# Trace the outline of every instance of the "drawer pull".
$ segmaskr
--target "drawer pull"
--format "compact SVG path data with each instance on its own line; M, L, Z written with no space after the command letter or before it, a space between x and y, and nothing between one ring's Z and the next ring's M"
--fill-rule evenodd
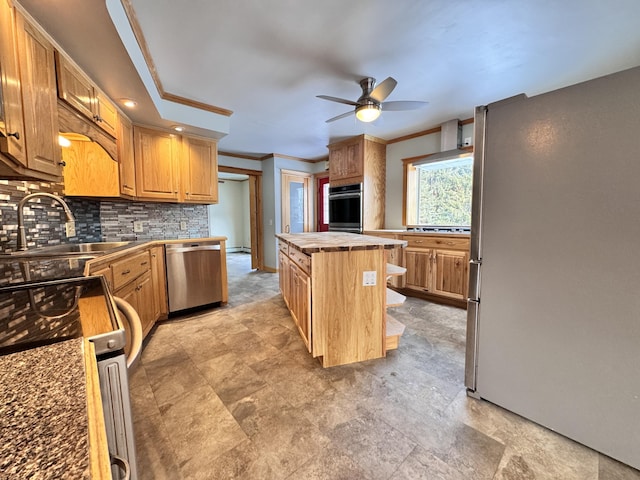
M148 264L148 261L144 261L143 263L142 261L140 265L143 266Z
M126 275L132 272L130 271L132 270L126 269L128 270L125 270L120 274L125 275Z

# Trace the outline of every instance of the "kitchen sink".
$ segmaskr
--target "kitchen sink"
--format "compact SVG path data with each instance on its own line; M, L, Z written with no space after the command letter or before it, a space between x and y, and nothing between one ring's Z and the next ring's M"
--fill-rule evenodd
M20 251L9 254L11 256L46 256L89 255L96 255L108 253L126 246L131 242L126 241L121 241L117 242L95 242L62 244L58 245L35 248L24 251Z

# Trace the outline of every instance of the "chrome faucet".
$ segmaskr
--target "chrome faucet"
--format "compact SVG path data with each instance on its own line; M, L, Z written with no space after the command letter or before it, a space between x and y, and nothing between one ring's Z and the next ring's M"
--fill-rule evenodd
M18 234L17 247L19 251L25 251L28 249L26 239L24 223L24 205L30 200L37 197L43 197L50 198L60 204L64 210L67 222L76 222L69 207L62 198L52 194L43 192L36 192L26 196L19 202L18 209Z

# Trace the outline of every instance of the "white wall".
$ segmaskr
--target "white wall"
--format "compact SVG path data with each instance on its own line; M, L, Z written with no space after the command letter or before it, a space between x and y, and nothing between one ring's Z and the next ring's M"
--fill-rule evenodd
M226 180L218 184L219 192L219 204L208 205L209 221L209 231L212 236L223 236L227 237L226 247L228 251L238 251L246 247L250 247L250 243L245 243L247 225L249 224L248 189L248 181L235 181Z

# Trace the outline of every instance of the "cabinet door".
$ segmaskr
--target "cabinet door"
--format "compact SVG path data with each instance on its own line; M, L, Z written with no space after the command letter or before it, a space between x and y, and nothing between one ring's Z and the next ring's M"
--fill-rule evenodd
M83 74L63 55L56 50L55 57L57 68L57 86L58 96L84 115L89 118L93 118L94 112L93 100L94 96L93 83Z
M289 295L290 297L289 288L289 260L287 256L283 253L279 251L279 286L284 300L287 305L289 305Z
M428 249L423 250L406 250L405 254L406 264L406 287L423 291L430 291L432 271L432 251Z
M330 183L339 180L352 178L354 182L361 181L364 171L362 142L360 139L355 143L347 144L339 147L330 149L329 160L329 169Z
M182 160L183 168L183 188L185 201L189 202L210 203L218 203L217 160L217 144L213 141L189 137L183 137L183 156Z
M435 250L434 274L433 277L434 280L432 293L458 299L465 299L467 294L468 276L468 266L469 258L468 253L464 252Z
M136 281L136 287L138 308L138 312L142 325L143 335L146 336L149 332L155 323L156 318L155 315L155 300L153 283L151 273L147 272Z
M118 131L116 136L119 167L119 171L120 193L125 196L136 197L135 172L133 128L132 124L128 118L122 115L118 115Z
M27 165L21 91L21 83L19 75L15 37L15 18L14 9L4 0L0 0L0 133L4 137L0 137L0 152L10 156L23 166Z
M154 295L154 320L168 316L168 308L166 286L166 275L165 266L164 247L162 246L151 247L151 267Z
M54 49L45 37L33 26L26 21L22 15L16 12L16 19L19 65L21 77L25 134L27 149L27 164L30 169L57 176L61 176L61 154L57 139L59 130L58 125Z
M95 92L95 101L94 106L95 112L93 117L98 126L99 126L106 132L116 138L117 124L117 120L118 114L115 106L108 97L99 92L94 90Z
M310 312L311 296L311 286L309 277L301 270L294 265L293 268L294 272L293 276L294 280L295 312L294 313L299 331L306 346L308 351L311 352L311 316Z
M167 132L134 126L134 154L136 170L136 188L138 197L153 200L178 200L178 188L176 167L178 160L178 141L176 135Z

